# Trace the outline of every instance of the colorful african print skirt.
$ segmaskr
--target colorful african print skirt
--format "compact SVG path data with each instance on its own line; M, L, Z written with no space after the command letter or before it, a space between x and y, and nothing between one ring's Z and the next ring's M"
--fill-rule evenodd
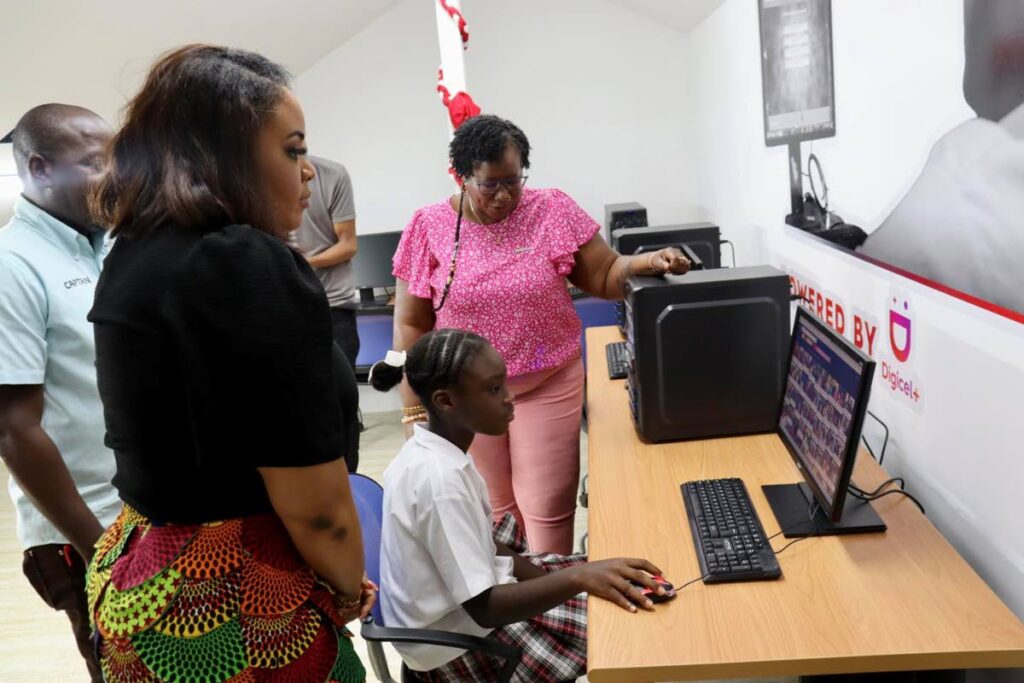
M156 524L127 506L96 544L96 552L86 575L88 602L103 673L107 683L163 681L243 682L275 681L361 683L366 673L352 646L350 633L338 619L332 595L299 555L279 518L269 514L194 525Z

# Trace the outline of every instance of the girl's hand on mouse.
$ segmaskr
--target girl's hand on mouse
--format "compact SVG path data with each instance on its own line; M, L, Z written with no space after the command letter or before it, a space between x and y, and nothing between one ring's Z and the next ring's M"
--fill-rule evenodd
M665 590L651 575L661 575L661 571L647 560L634 558L616 558L578 565L570 569L581 591L600 597L614 603L628 611L635 612L638 606L648 610L653 610L653 602L644 596L641 591L635 584L646 587L659 594L663 594Z

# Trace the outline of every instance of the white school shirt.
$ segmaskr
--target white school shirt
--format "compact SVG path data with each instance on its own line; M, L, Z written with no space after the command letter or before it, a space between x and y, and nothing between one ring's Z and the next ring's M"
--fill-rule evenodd
M485 483L466 453L445 439L416 424L414 434L384 473L383 527L381 545L381 608L386 626L433 629L484 637L493 631L476 624L461 604L494 586L514 582L512 557L498 557L492 535L491 510ZM437 668L463 654L465 650L418 644L394 644L410 669L424 671Z

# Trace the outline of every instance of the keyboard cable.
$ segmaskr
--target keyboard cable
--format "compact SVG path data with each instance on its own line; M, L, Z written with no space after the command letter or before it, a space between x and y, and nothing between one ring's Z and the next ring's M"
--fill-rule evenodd
M808 509L808 519L799 521L766 538L772 551L775 556L779 555L795 543L815 535L813 534L795 539L777 551L771 548L770 541L780 535L796 527L804 524L813 523L813 519L819 508L818 503L811 503ZM712 574L708 573L686 582L675 589L678 592L692 584L709 578ZM748 559L759 553L760 551L747 554Z

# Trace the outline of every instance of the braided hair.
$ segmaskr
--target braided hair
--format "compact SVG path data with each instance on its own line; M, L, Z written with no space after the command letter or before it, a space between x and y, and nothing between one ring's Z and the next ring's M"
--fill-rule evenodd
M460 178L466 179L472 176L477 167L485 163L499 162L505 153L506 148L513 147L518 150L523 168L527 170L530 166L530 144L522 130L512 122L493 115L482 114L465 121L454 133L449 146L449 154L452 167Z
M426 407L430 411L430 398L435 391L457 385L467 362L488 346L488 342L482 337L471 332L453 329L433 330L423 336L408 350L404 367L394 367L381 361L373 365L371 372L371 385L379 391L388 391L400 382L404 374L407 378L410 386Z

